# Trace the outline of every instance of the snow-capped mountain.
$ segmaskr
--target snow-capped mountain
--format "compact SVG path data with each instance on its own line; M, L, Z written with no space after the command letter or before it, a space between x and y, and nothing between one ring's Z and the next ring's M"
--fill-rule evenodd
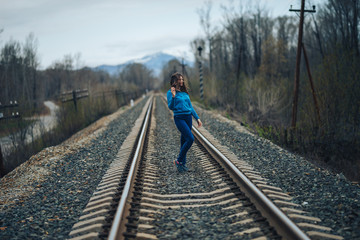
M170 61L171 60L176 59L181 62L183 61L181 57L179 57L169 54L161 52L145 56L139 59L130 60L124 63L116 65L101 65L94 68L94 70L101 70L107 72L111 75L114 75L122 71L126 65L133 63L139 63L143 64L148 68L152 70L153 70L155 76L159 76L160 73L164 65ZM189 60L185 59L184 58L184 63L188 66L193 66L193 62Z

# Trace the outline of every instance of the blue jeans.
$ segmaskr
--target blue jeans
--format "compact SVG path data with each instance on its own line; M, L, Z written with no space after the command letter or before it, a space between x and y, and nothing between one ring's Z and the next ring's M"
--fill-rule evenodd
M188 115L180 115L174 116L175 125L176 125L181 134L181 143L180 152L177 159L179 163L185 165L186 163L186 155L188 151L192 145L194 141L194 137L191 131L192 127L192 115L190 114Z

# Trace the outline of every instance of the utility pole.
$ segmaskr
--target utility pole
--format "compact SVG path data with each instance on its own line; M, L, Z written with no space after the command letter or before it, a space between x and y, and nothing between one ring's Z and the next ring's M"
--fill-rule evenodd
M302 44L303 30L304 16L304 12L315 12L315 6L313 6L313 10L305 10L305 0L301 0L301 10L296 9L292 9L292 4L289 10L290 11L298 12L300 11L300 20L298 38L297 54L296 59L296 68L295 72L294 89L294 95L292 107L293 107L292 112L292 122L291 126L293 131L296 128L297 114L298 97L299 87L300 67L301 57Z
M319 126L321 125L320 112L319 107L317 102L316 93L314 87L314 86L310 69L309 61L307 55L304 44L302 44L303 54L304 52L304 57L307 69L309 79L312 93L315 106L317 117L318 122Z

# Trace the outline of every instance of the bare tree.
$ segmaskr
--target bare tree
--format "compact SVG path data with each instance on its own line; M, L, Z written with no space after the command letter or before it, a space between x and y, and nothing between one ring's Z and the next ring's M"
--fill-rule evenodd
M212 1L206 1L204 4L203 8L197 10L200 18L200 23L202 27L205 34L205 37L207 41L209 52L209 68L210 72L212 71L213 67L213 63L212 44L212 40L213 42L212 36L216 30L216 27L211 25L211 15L212 5Z
M37 55L37 49L38 43L36 39L32 33L31 33L26 40L26 41L23 47L23 69L24 67L23 74L24 82L23 87L28 89L23 91L27 91L28 99L29 103L33 103L32 107L35 109L37 108L37 73L37 69L39 65L39 63Z

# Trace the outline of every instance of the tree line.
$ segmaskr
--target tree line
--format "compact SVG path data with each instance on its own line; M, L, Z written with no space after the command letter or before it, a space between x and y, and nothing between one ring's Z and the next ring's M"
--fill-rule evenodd
M345 172L350 178L359 178L360 166L359 152L360 146L360 85L359 50L360 2L356 0L347 0L341 1L329 0L323 4L316 7L316 13L305 15L303 42L308 57L320 114L318 119L304 60L301 64L300 87L296 128L289 132L291 120L299 20L298 15L271 17L266 9L254 4L222 6L224 12L222 25L213 26L211 20L212 3L208 2L199 11L200 21L206 37L194 39L191 46L198 62L202 60L204 67L204 104L220 107L230 113L240 113L260 134L294 150L314 156L319 156L322 161ZM197 49L199 45L204 49L200 59ZM305 8L313 8L309 4Z
M0 177L14 168L45 147L60 143L76 132L103 116L112 113L124 104L128 104L131 98L135 99L146 93L146 89L150 90L156 87L157 82L151 70L138 63L129 64L119 73L115 75L110 75L106 72L92 69L88 67L81 67L81 59L80 54L67 54L61 59L54 62L45 69L39 69L40 64L37 50L38 42L33 34L29 34L24 43L13 40L6 42L0 49L0 104L6 105L17 100L18 106L15 110L20 113L21 118L13 119L5 119L6 115L10 115L12 110L1 109L0 124L0 137L10 136L13 146L13 151L0 160ZM44 131L45 127L40 125L41 135L36 138L33 133L37 123L33 120L32 116L42 114L46 111L43 104L44 100L51 100L61 107L57 115L57 127L49 132ZM87 89L89 97L79 100L77 106L73 106L72 102L62 102L63 92L69 92ZM32 142L28 143L25 139L31 134Z
M0 50L0 102L5 103L15 99L23 105L27 109L37 109L37 106L46 99L58 99L60 94L69 90L86 88L91 92L99 91L99 89L108 89L119 88L124 90L138 88L149 89L153 88L154 78L152 71L148 69L142 64L136 63L128 65L122 72L114 77L103 71L96 71L87 67L79 67L81 61L80 54L71 55L71 54L64 55L63 59L57 60L44 70L39 69L40 64L37 49L38 43L34 35L30 33L24 44L14 40L7 41Z
M359 178L360 121L359 110L360 105L359 30L359 0L328 1L318 6L315 14L305 14L303 44L308 56L316 96L317 96L320 118L317 114L305 64L301 64L300 90L297 115L298 121L295 129L290 130L299 21L298 15L271 17L267 9L253 3L223 6L223 18L220 25L213 25L211 19L212 2L208 2L199 11L200 21L206 37L194 39L190 44L197 62L202 61L204 73L204 105L211 107L221 107L233 117L240 115L241 120L256 130L259 134L295 151L317 157L323 162L346 173L349 178ZM37 41L34 35L30 34L24 44L10 39L0 50L0 101L4 104L11 100L17 100L21 106L21 112L25 117L41 111L41 103L46 99L58 99L62 92L77 89L88 89L90 96L97 92L118 89L132 91L159 88L158 81L144 65L136 63L128 65L122 72L114 76L85 67L80 67L80 55L66 55L44 70L39 70L39 63L37 51ZM163 86L168 86L169 77L172 72L179 71L184 73L194 97L199 99L199 75L197 66L182 66L178 60L172 60L164 66L162 73ZM89 102L90 106L100 106L83 115L87 119L86 124L116 108L103 109L104 103L93 104ZM79 123L69 133L85 125ZM197 50L200 45L203 49L201 58ZM70 118L75 121L80 118Z

